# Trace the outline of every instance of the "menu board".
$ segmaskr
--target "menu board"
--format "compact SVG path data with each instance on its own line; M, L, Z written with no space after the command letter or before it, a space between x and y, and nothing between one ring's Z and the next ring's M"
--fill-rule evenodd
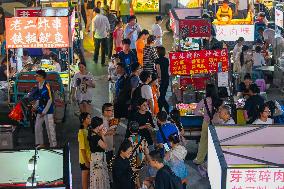
M159 12L160 0L132 0L134 12L136 13L143 12L152 12L154 13Z
M68 24L68 17L14 17L5 19L6 31L6 47L9 48L60 48L69 47Z
M205 74L221 72L225 72L228 71L228 53L227 49L224 49L220 50L201 50L197 51L175 52L171 52L169 53L170 63L170 71L172 75L188 75Z

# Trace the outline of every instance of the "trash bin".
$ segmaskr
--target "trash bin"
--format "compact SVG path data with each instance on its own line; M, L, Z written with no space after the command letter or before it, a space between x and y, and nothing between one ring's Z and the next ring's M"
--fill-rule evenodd
M13 140L14 130L15 130L13 126L11 125L0 125L0 149L13 149L14 147L14 138Z

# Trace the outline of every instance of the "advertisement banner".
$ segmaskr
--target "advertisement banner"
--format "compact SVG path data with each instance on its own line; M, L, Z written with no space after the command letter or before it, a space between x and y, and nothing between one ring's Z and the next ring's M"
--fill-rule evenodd
M228 53L227 49L224 49L220 50L201 50L197 51L177 52L171 52L169 53L170 63L170 73L173 75L187 75L206 74L211 73L224 72L228 71Z
M37 17L41 16L41 9L37 8L15 8L14 12L14 16L17 17Z
M202 19L190 19L185 20L180 20L179 23L179 29L180 35L182 38L193 37L210 37L211 33L211 24L208 20Z
M227 174L227 178L226 189L283 189L284 187L284 169L282 168L249 168L247 169L228 169Z
M59 17L68 16L69 11L68 8L52 8L46 7L48 8L15 8L14 11L14 16L17 17L33 17L50 16L55 16Z
M240 37L244 37L245 41L254 41L254 34L255 26L253 25L216 25L216 39L220 41L222 40L227 41L235 41Z
M58 48L69 47L68 28L68 17L13 17L5 19L6 31L6 47L9 48Z

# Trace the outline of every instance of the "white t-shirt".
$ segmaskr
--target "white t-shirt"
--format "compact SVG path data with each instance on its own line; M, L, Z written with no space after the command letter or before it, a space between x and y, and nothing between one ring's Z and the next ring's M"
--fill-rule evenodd
M250 0L239 0L239 3L238 10L244 10L248 9L248 1Z
M263 121L259 119L255 120L252 124L260 125L263 124L273 124L273 120L270 118L268 118L266 122L263 122Z
M161 26L158 24L154 24L152 27L152 33L155 37L156 36L155 46L162 46L162 40L163 32ZM161 36L158 38L156 37Z
M144 98L148 100L151 100L152 98L152 102L154 102L153 99L153 95L152 90L150 85L143 85L141 88L141 94L142 98ZM154 107L154 104L151 105Z
M254 53L253 56L253 66L261 66L265 65L265 60L262 54L258 53Z
M153 99L153 95L152 90L150 85L143 85L141 88L141 94L142 98L144 98L148 100Z
M94 82L94 78L92 74L89 72L85 75L83 75L79 72L75 74L72 80L72 87L76 88L76 98L79 103L83 101L92 101L93 96L93 88L89 86L90 82Z

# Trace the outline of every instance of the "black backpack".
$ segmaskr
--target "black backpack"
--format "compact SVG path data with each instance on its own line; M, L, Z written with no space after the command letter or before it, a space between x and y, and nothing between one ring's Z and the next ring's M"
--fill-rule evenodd
M132 91L131 83L131 79L135 76L133 75L129 76L128 76L124 79L123 83L123 87L120 91L118 96L118 100L122 102L128 102L129 100L130 98L131 100L131 89Z
M131 105L135 107L138 105L138 101L142 98L141 88L143 88L141 87L148 84L142 84L144 83L140 84L139 85L133 92L131 100Z

